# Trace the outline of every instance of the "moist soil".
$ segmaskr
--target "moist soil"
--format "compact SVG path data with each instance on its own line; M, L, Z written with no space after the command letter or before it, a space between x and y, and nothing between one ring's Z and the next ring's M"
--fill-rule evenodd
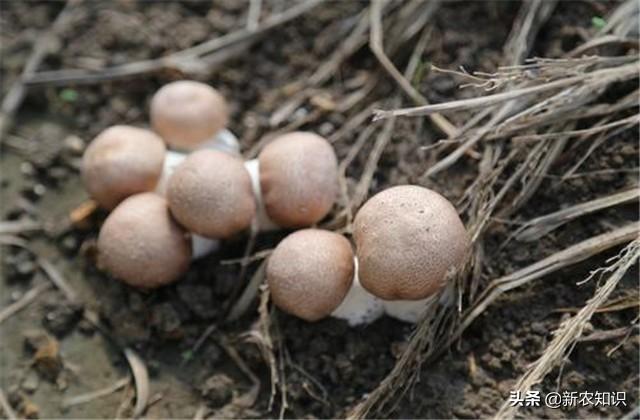
M46 289L30 305L0 324L0 386L19 415L32 417L101 418L131 415L135 393L132 384L82 404L66 406L67 398L108 387L130 374L121 348L130 347L146 362L150 377L149 417L193 418L198 413L222 417L279 417L283 398L278 392L270 409L270 370L258 347L245 337L258 321L258 297L237 321L228 322L225 315L261 263L255 260L245 270L235 261L243 256L248 239L245 234L226 242L218 253L197 261L179 283L151 292L133 291L95 267L95 240L106 213L97 211L81 224L68 223L70 213L88 199L77 172L83 149L100 131L113 124L147 125L149 98L162 84L183 77L179 70L164 70L152 74L88 85L43 86L30 89L0 150L2 220L36 219L42 229L20 232L30 250L2 245L0 308L5 307L48 280L35 256L49 260L77 295L79 303L71 304L57 288ZM291 95L293 83L307 79L345 39L366 3L327 2L308 14L265 34L245 52L197 77L220 89L231 105L231 128L247 152L267 134L283 128L311 130L328 137L375 99L383 109L398 105L387 99L399 90L382 71L366 46L347 59L316 95L319 99L301 104L283 121L273 121L273 115ZM479 418L493 415L508 397L517 379L541 354L561 322L585 304L597 286L597 280L577 284L618 251L613 250L510 292L487 309L446 354L421 369L418 382L389 415L398 418ZM356 329L335 318L309 324L274 309L270 315L286 387L286 418L342 418L389 373L403 349L413 326L386 317ZM214 2L85 2L56 37L51 38L50 52L38 69L98 68L162 56L245 26L248 6L242 2L227 0ZM520 5L516 2L445 2L432 18L433 33L422 58L424 73L415 85L432 103L476 95L477 91L459 88L454 76L428 71L429 62L443 68L493 71L501 62L504 45ZM559 409L532 407L520 411L525 416L552 418L583 417L620 417L638 405L638 337L636 329L626 337L578 343L559 369L555 368L537 388L544 394L553 391L626 392L626 406ZM512 220L521 221L637 185L638 149L636 129L622 133L598 148L579 170L583 175L560 182L550 175ZM399 119L375 172L367 195L401 183L423 183L456 201L474 179L476 161L465 159L436 180L425 181L420 176L437 158L424 147L443 137L424 119ZM636 203L578 218L538 241L501 247L513 226L496 219L484 244L487 261L482 284L519 269L580 241L637 218ZM1 3L2 96L17 79L36 43L65 5L61 3L6 1ZM561 2L538 35L530 56L558 57L581 43L593 29L593 17L606 15L615 2ZM638 315L638 304L595 314L585 333L629 326ZM371 94L354 109L337 111L322 98L339 102L362 75L379 75ZM374 141L372 136L345 172L350 192L360 178ZM638 297L638 271L634 267L612 297ZM549 170L551 175L562 175L589 146L584 145L566 154ZM258 235L253 252L272 249L287 231ZM340 161L346 157L360 132L356 130L333 143ZM250 407L240 408L239 399L253 389L253 374L260 384L257 399ZM290 1L265 2L263 16L291 7ZM98 314L106 334L82 316L82 307ZM404 67L413 49L414 40L393 59ZM461 127L465 119L453 114L452 121ZM207 328L210 334L197 346Z

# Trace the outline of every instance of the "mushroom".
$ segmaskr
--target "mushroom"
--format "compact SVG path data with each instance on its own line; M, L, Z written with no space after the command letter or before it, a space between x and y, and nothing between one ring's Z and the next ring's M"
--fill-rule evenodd
M86 149L82 161L82 177L84 185L89 194L101 207L110 210L117 206L123 199L134 194L154 190L162 173L165 154L165 146L161 139L151 131L126 125L117 125L106 129L97 136Z
M362 286L371 293L385 301L415 301L428 298L443 289L452 273L464 264L470 245L470 239L453 205L445 198L436 192L423 187L406 185L391 188L378 193L366 202L355 217L353 234L359 266L358 273ZM385 310L389 313L388 305L401 319L403 315L397 307L399 302L385 303ZM410 302L406 305L408 312L405 318L412 320L417 317L415 307L409 311Z
M354 273L354 263L352 247L347 239L336 233L315 229L305 229L292 233L280 242L269 258L266 270L266 275L272 299L275 305L286 312L311 322L319 320L330 315L342 302L350 289Z
M334 204L338 191L337 160L332 146L323 138L315 134L306 132L294 132L277 137L263 149L258 157L261 197L268 216L278 226L289 228L296 228L309 226L318 222L328 214Z
M106 219L100 231L97 244L98 252L98 264L117 278L132 286L147 289L159 287L173 282L188 270L191 258L191 244L188 233L178 225L171 215L165 199L154 193L141 193L125 199Z
M228 109L225 99L212 87L203 83L187 80L182 80L166 84L156 92L151 101L150 110L151 126L165 141L168 145L176 149L193 150L215 137L226 125L228 121Z
M168 181L167 190L167 199L172 213L178 222L190 231L207 238L220 239L229 237L249 227L255 214L256 208L251 179L241 160L235 157L216 150L199 150L191 154L177 166Z

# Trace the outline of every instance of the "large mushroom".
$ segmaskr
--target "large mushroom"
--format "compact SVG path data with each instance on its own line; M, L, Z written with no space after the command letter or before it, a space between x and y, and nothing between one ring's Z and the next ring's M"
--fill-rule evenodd
M315 134L306 132L294 132L278 137L266 146L258 156L260 187L263 204L270 219L279 227L294 228L310 226L318 222L328 214L334 204L338 191L337 160L332 146L323 138Z
M362 286L374 295L386 301L415 301L427 298L442 290L452 273L461 267L465 261L470 245L470 240L465 228L454 207L448 200L436 192L423 187L406 185L391 188L378 193L366 202L356 215L353 232L359 266L358 275ZM385 310L389 311L385 303Z
M117 278L132 286L145 289L151 289L168 284L176 280L188 269L191 258L191 243L188 233L178 225L171 215L165 199L154 193L142 193L127 198L107 217L100 231L98 239L98 264Z
M151 131L126 125L117 125L106 129L95 138L84 152L82 163L82 177L85 188L91 197L103 208L111 210L127 197L134 194L154 190L162 173L166 148L161 139Z

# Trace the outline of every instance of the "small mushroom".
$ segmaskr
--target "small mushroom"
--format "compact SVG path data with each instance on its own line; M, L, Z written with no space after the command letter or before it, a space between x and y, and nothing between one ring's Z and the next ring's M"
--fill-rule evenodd
M328 214L334 204L338 191L337 160L332 146L323 138L313 133L301 132L293 132L279 137L267 145L258 155L261 193L266 212L271 220L281 227L294 228L310 226L318 222Z
M127 198L107 217L100 231L98 239L98 264L117 278L132 286L147 289L159 287L173 282L186 272L191 260L191 243L188 233L178 225L171 215L165 199L154 193L142 193Z
M176 167L167 184L167 199L172 213L178 222L190 231L208 238L221 239L229 237L245 229L250 226L256 210L256 206L250 177L241 160L225 153L214 150L199 150L191 154Z
M182 80L167 84L158 90L151 100L150 111L151 126L166 142L170 146L178 149L193 150L214 136L225 127L228 121L228 107L222 95L209 85L194 81Z
M336 233L315 229L305 229L289 234L275 249L267 262L266 275L273 303L284 311L308 321L316 321L330 315L341 303L349 291L354 273L354 259L351 245L345 237Z
M390 188L377 194L366 202L356 215L354 223L354 238L359 265L359 278L363 287L373 294L385 300L419 300L433 295L444 287L451 272L463 265L470 245L470 239L454 207L446 198L431 190L422 187L409 185Z
M111 210L127 197L134 194L154 190L162 172L166 148L161 139L151 131L126 125L116 125L105 130L96 137L86 149L82 161L82 178L86 189L92 198L102 207Z

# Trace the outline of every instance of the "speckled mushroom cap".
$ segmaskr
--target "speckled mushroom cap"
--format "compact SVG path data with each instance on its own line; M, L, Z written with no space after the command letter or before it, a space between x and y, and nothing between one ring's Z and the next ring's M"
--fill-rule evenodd
M309 226L318 222L329 213L337 196L338 188L337 160L332 146L323 138L313 133L301 132L293 132L277 138L267 145L258 156L262 197L267 214L280 227L295 228Z
M304 229L291 234L281 241L269 258L266 270L267 279L273 302L284 311L308 321L316 321L327 316L340 305L350 288L354 272L354 260L351 245L347 239L341 235L328 231L313 229Z
M192 153L178 166L168 180L167 197L171 211L176 219L190 231L212 239L220 239L229 237L249 227L255 214L256 208L250 177L241 160L228 154L214 150L201 150Z
M142 193L127 198L108 216L101 228L98 239L98 265L131 286L147 289L159 287L175 281L188 269L191 259L191 243L188 233L178 225L171 215L165 199L154 193Z
M138 193L154 190L162 172L166 149L161 139L151 131L126 125L116 125L105 130L96 137L85 150L82 162L82 177L85 188L91 197L103 208L111 210L128 196Z
M169 146L180 149L191 150L195 149L203 142L210 139L228 124L228 109L225 98L209 85L195 81L183 80L170 83L159 89L152 98L150 108L150 115L152 127L166 142Z
M362 286L374 295L387 300L415 300L425 298L435 293L445 285L448 273L463 263L470 244L468 234L454 207L446 198L431 190L421 187L408 185L390 188L375 195L364 204L355 217L353 234L359 266L358 274Z

